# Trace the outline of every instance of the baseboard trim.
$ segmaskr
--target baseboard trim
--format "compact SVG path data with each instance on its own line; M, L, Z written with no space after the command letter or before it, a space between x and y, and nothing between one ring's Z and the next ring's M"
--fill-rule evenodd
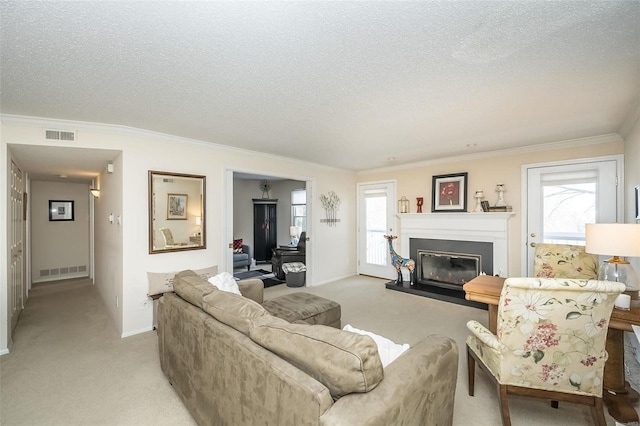
M143 333L155 330L153 326L148 326L150 327L145 327L141 329L136 330L124 333L121 334L121 338L131 337L132 336Z

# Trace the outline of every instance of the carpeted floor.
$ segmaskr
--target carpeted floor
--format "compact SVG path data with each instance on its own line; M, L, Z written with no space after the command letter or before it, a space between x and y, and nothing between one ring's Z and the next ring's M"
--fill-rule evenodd
M96 289L84 279L57 284L49 284L32 290L13 336L14 343L10 354L0 357L0 425L191 425L195 423L160 370L156 332L147 332L123 339L119 337ZM472 319L487 323L487 311L384 289L384 280L367 277L353 277L324 285L302 289L276 286L265 289L265 299L297 291L304 291L334 300L341 304L343 325L347 324L383 335L399 343L415 344L425 335L436 333L456 339L460 352L454 418L454 426L492 426L501 424L496 389L482 372L477 372L475 398L467 395L465 341L467 335L466 322ZM513 397L509 400L513 426L592 425L588 408L562 402L557 410L544 401ZM606 413L607 425L614 426L614 420Z

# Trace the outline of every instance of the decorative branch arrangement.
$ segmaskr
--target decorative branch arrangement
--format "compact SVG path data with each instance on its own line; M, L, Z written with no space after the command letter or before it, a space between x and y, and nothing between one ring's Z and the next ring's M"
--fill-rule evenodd
M321 219L320 223L326 223L330 226L336 226L336 223L340 221L340 219L337 219L337 212L339 208L340 202L339 198L334 191L330 191L327 196L323 194L320 195L320 199L325 210L325 215L326 219Z

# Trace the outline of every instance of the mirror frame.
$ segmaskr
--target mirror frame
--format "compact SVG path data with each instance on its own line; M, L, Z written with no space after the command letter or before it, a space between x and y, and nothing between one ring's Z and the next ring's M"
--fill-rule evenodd
M148 224L149 246L149 254L154 254L174 252L206 249L206 176L200 175L149 170L148 175ZM172 178L187 178L200 179L201 185L201 231L200 245L189 245L158 249L154 247L154 224L155 194L153 184L153 178L159 176L164 176Z

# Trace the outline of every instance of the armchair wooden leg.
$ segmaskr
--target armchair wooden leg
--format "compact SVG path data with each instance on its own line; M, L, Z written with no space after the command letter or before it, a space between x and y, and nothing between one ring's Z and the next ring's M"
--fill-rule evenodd
M603 402L601 398L594 397L594 405L590 406L593 419L595 425L600 426L606 426L606 422L603 409Z
M555 409L557 409L559 406L559 402L554 400L552 400L551 403L551 407Z
M467 345L467 358L468 380L468 390L469 396L474 396L475 373L475 360L472 355L469 347Z
M499 389L499 394L502 422L503 426L511 426L510 418L510 414L508 405L507 386L503 385L498 385Z

